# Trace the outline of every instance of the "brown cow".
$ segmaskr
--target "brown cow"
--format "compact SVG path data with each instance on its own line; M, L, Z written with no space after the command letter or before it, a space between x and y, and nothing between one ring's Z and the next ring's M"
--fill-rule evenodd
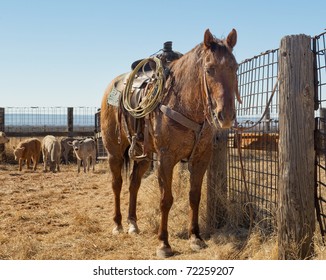
M2 161L3 160L5 156L4 147L3 145L9 142L9 139L4 132L0 131L0 145L3 147L0 147L0 161Z
M19 171L22 171L22 164L25 159L26 161L28 170L30 167L30 162L32 159L33 163L33 169L35 172L38 163L41 152L41 143L38 139L34 138L30 138L19 143L17 147L13 147L14 151L15 160L19 160Z

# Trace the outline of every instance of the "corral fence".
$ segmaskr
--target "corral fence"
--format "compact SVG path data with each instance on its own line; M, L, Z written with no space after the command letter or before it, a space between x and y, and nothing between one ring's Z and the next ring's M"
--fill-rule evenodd
M40 137L48 135L72 137L83 137L94 136L95 130L95 118L98 108L94 107L5 107L0 107L0 131L4 131L8 137ZM4 152L4 146L3 143L0 147L0 153Z
M50 134L57 136L87 136L94 135L95 119L95 113L99 110L95 107L8 107L4 108L0 108L0 127L9 137L23 137L42 136Z
M278 153L279 131L279 93L277 88L273 96L271 103L264 118L260 122L259 119L263 114L274 87L277 82L278 72L278 49L268 51L252 58L246 60L239 65L238 75L239 91L241 92L242 104L237 104L237 117L238 127L247 128L244 132L238 133L234 130L230 131L227 144L228 148L228 175L229 199L231 203L240 201L242 205L247 205L253 208L254 219L260 226L270 230L275 226L275 216L277 205L277 190L279 162ZM248 128L252 126L259 121L258 125L249 129ZM243 158L240 159L239 149ZM245 188L245 180L247 184L247 191ZM243 171L246 179L243 178Z
M279 245L279 258L307 258L312 251L312 237L315 230L315 220L323 238L326 233L326 96L326 65L325 32L312 38L304 35L286 36L281 41L280 48L266 52L242 62L239 66L238 75L239 89L243 103L237 105L237 121L239 127L250 127L260 119L272 94L274 85L278 84L265 117L254 128L238 133L233 130L217 135L218 139L209 171L208 188L208 195L211 199L207 205L209 226L219 225L223 216L217 214L225 212L222 201L215 197L222 193L229 203L238 205L238 223L248 224L250 219L261 228L271 230L277 228ZM297 252L290 251L293 244L297 244ZM223 166L227 166L223 172Z
M326 32L325 32L313 38L313 51L315 55L315 85L317 106L316 107L317 111L315 121L315 140L316 158L315 162L316 164L315 175L316 182L315 195L315 202L319 226L323 237L326 237Z

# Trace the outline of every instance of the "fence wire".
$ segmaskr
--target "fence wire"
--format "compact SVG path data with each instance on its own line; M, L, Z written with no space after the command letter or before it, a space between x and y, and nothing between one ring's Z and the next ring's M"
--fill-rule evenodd
M316 178L315 205L316 206L317 218L322 236L326 237L326 32L325 32L313 38L313 44L315 56L316 67L315 76L316 74L315 82L318 98L318 105L319 110L316 113L316 135L315 139L316 159L316 164L315 166L316 170L315 174Z
M278 158L278 141L279 137L278 118L279 107L278 96L278 90L276 90L269 108L265 117L257 126L238 135L231 129L228 142L228 176L229 198L231 202L242 205L241 209L246 209L245 205L251 203L253 207L255 223L265 228L272 228L275 223L275 214L277 202ZM239 65L238 76L239 88L242 100L242 104L237 104L237 121L239 127L249 127L258 121L265 110L278 76L278 48L261 54L250 59L246 60ZM244 172L248 187L249 197L247 195L244 182L242 175L238 147L241 147L244 168ZM238 219L246 223L246 215L243 215L243 219Z
M55 132L62 132L67 131L68 121L68 107L6 107L4 110L4 122L3 126L6 133L22 133ZM95 125L94 116L98 109L94 107L73 107L73 116L72 116L74 131L94 131Z

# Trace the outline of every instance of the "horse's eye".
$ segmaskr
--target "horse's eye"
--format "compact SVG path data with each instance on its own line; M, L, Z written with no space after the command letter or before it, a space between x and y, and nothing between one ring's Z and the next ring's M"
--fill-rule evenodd
M212 67L207 67L205 70L208 75L214 75L215 73L215 69Z

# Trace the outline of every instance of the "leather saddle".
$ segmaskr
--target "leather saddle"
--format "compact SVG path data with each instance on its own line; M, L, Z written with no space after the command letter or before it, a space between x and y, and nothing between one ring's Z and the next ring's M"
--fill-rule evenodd
M108 97L108 103L117 107L120 107L119 112L120 112L119 131L121 130L121 126L125 126L128 135L127 135L131 145L129 151L129 157L134 160L152 160L150 154L148 154L148 141L150 126L148 117L137 119L135 118L130 124L133 128L134 134L132 135L128 128L126 121L126 112L123 113L121 109L122 105L121 97L131 73L130 71L128 73L121 75L114 85ZM155 77L156 67L155 63L148 62L139 69L133 80L132 87L132 96L130 102L132 107L138 107L138 106L146 94L147 89ZM167 42L164 44L163 53L157 57L159 57L163 63L164 69L164 74L167 78L169 74L169 68L168 66L171 61L181 58L182 54L177 52L172 51L172 42ZM140 59L132 63L131 68L133 70L144 60Z

